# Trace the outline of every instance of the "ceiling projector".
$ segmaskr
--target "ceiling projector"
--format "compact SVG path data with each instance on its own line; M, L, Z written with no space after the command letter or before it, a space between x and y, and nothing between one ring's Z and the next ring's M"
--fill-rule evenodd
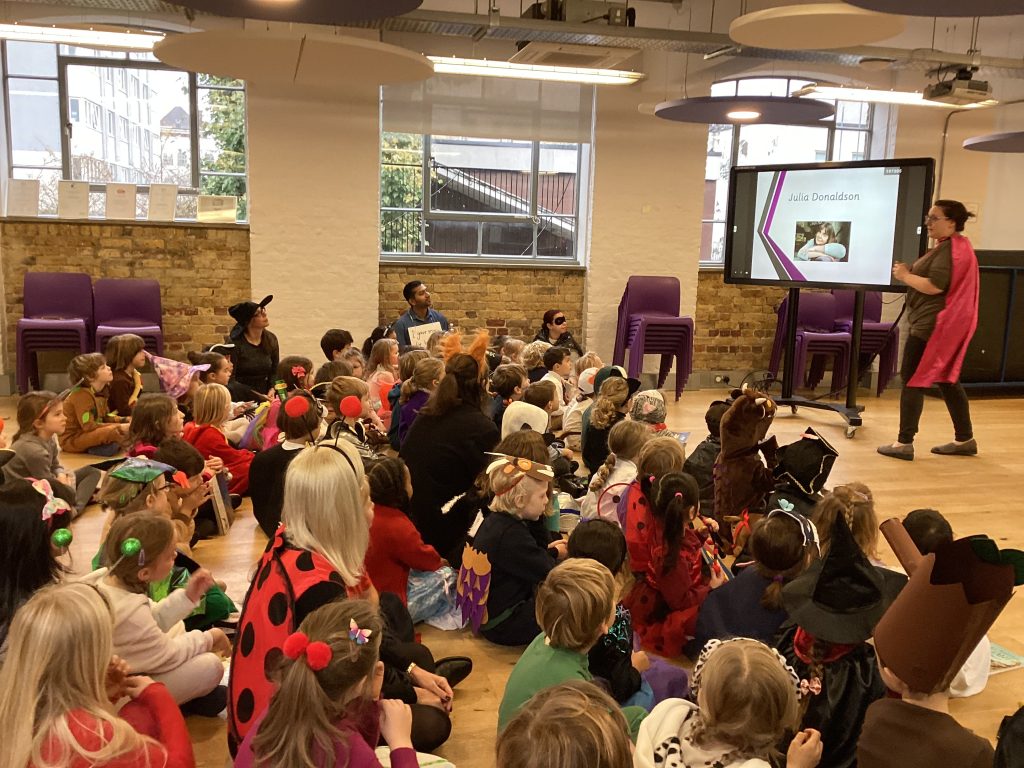
M928 86L923 90L923 96L925 100L959 106L965 106L977 104L991 100L992 89L988 82L973 80L971 72L967 70L959 70L954 79L942 81Z

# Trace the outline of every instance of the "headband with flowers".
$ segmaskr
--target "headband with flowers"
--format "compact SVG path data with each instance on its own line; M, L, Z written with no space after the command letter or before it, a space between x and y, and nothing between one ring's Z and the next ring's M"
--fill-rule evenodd
M757 643L763 645L760 641L749 638L737 637L724 640L712 639L707 642L694 666L691 678L691 688L692 694L695 700L701 684L703 671L709 657L717 650L728 643L742 641ZM822 689L820 679L802 680L795 670L775 648L765 645L772 653L783 668L791 676L797 696L802 698L808 695L818 695Z

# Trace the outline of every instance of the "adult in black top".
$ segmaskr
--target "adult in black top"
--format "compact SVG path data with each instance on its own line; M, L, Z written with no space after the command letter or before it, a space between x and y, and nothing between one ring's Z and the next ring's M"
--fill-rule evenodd
M253 506L253 513L260 527L267 536L272 539L280 523L284 491L284 485L287 469L291 462L299 453L303 444L288 442L279 444L257 453L250 467L249 493Z
M432 546L455 567L461 563L462 551L475 508L463 495L472 490L475 479L488 463L487 452L493 450L501 436L494 422L484 411L489 404L482 381L487 372L474 357L462 353L451 356L446 365L446 374L414 421L399 454L408 466L415 491L410 504L410 516L426 543Z
M226 341L234 346L231 355L234 368L232 382L237 385L231 394L238 399L251 399L253 394L262 399L266 398L272 387L276 370L280 360L279 344L275 335L267 329L269 322L266 307L273 299L273 295L267 295L261 302L245 301L231 306L228 311L230 315L236 322ZM239 397L247 392L249 397Z
M535 336L533 341L543 341L553 345L568 348L579 356L583 355L584 351L569 331L564 313L560 310L550 309L545 312L542 325Z

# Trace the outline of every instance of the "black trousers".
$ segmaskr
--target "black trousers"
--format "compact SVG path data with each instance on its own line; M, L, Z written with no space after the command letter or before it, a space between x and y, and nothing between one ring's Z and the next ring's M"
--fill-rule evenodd
M901 368L903 384L900 403L900 427L898 441L905 444L912 443L918 431L926 389L910 387L906 384L915 374L924 352L928 340L913 336L907 336ZM972 439L973 431L967 394L959 381L955 383L938 383L938 387L948 410L954 426L956 441L966 441Z

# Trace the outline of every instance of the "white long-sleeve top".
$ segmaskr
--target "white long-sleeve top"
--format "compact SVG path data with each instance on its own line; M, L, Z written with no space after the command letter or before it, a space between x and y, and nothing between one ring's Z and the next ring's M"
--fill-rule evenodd
M124 659L135 674L160 674L170 672L196 656L211 651L213 646L213 635L207 631L185 631L182 622L194 609L198 603L190 600L184 590L174 590L162 601L154 602L146 595L128 591L111 583L107 578L107 568L101 568L85 576L82 581L94 584L106 596L112 607L115 625L113 635L114 653Z

